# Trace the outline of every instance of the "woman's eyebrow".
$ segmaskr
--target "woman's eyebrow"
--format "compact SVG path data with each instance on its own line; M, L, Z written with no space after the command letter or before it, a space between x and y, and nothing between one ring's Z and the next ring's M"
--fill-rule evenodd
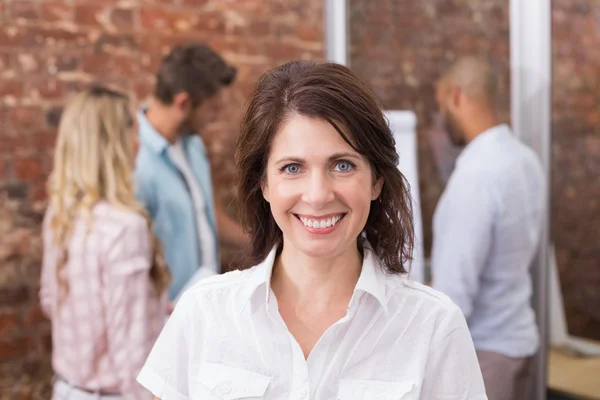
M361 158L358 154L349 152L339 152L335 153L328 157L328 161L332 161L340 159L347 158L358 160L361 160ZM275 164L278 164L286 162L291 162L300 164L305 163L306 160L302 158L294 156L284 156L276 161Z

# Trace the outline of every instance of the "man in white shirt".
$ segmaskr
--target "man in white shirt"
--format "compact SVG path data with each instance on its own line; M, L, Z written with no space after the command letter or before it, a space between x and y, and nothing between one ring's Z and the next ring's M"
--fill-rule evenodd
M543 171L540 162L532 150L520 142L512 133L508 125L499 123L495 110L496 90L496 77L490 65L485 61L475 57L466 57L457 61L440 80L437 86L436 98L450 138L455 145L466 146L458 158L454 171L436 208L433 225L432 269L433 287L447 294L463 310L476 348L489 400L527 400L532 371L532 357L539 347L539 334L531 304L532 286L529 270L540 241L546 207Z

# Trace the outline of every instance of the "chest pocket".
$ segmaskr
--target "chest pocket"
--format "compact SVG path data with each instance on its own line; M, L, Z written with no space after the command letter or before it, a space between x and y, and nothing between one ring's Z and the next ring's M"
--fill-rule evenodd
M357 400L361 399L378 400L413 400L417 398L412 394L414 385L412 380L397 382L389 382L369 380L341 380L337 397L338 400Z
M272 378L261 374L219 364L209 363L204 363L201 367L196 379L192 395L192 399L196 400L219 399L227 400L240 399L260 399L264 396Z

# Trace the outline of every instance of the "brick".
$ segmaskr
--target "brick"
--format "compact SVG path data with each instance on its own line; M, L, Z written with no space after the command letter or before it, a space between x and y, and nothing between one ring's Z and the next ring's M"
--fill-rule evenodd
M134 11L130 8L124 8L112 7L104 5L84 4L75 6L75 22L79 25L100 27L111 30L118 29L124 29L129 30L134 28Z
M2 135L2 138L0 140L0 153L5 154L13 154L19 152L28 151L28 146L27 142L22 140L22 136L17 135L12 133L8 135Z
M11 17L16 19L35 20L40 19L41 15L38 3L31 1L22 0L18 0L11 3Z
M16 65L20 73L26 73L33 74L41 72L43 69L44 61L36 54L23 51L16 55Z
M247 28L240 31L239 33L244 34L251 35L251 37L269 36L275 29L270 19L257 18L250 21Z
M43 179L32 184L30 192L30 199L35 202L46 201L48 196L46 182L47 177L49 176L50 170L45 170L43 173Z
M32 347L32 340L27 337L10 340L6 340L0 341L0 362L4 362L13 359L27 355Z
M5 79L0 81L0 98L11 98L15 99L19 98L23 96L23 83L19 80Z
M51 22L61 22L72 21L74 18L74 10L72 5L66 2L61 2L53 1L55 2L44 1L41 5L41 11L42 17L44 21Z
M41 79L43 80L38 80L33 83L30 93L35 92L40 99L44 100L55 99L59 99L63 97L64 91L63 82L59 80L55 79Z
M6 334L16 330L18 328L18 324L20 320L19 314L14 310L0 312L0 335L6 335Z
M25 316L24 321L25 325L34 325L47 321L47 319L43 313L40 306L36 304L29 310Z
M102 20L104 19L103 14L106 14L110 11L109 8L103 5L89 4L76 4L74 10L74 20L77 25L86 26L103 26Z
M0 28L0 47L13 48L19 46L19 31L17 28L4 26Z
M301 40L305 41L318 42L322 40L323 36L323 31L321 25L315 24L313 21L312 23L308 22L299 22L297 30L297 37Z
M234 11L253 12L262 11L265 7L265 0L224 0L218 2L219 6L220 7L229 11Z
M44 351L48 354L50 354L52 351L52 338L51 334L44 334L41 339Z
M3 51L0 51L0 69L4 71L7 71L12 69L12 61L13 57L12 53Z
M130 55L134 52L138 50L139 45L133 35L129 34L118 34L102 33L93 44L95 53L105 52L106 53L117 53Z
M6 184L0 185L0 195L6 195L10 199L22 200L26 199L28 194L27 185L20 183L10 183ZM0 291L0 305L2 302L2 294Z
M8 173L9 163L8 159L6 159L0 158L0 185L1 185L7 181L8 177Z
M139 71L139 60L127 56L100 54L90 54L84 56L82 62L82 70L97 77L108 75L125 76L135 76Z
M89 35L85 32L68 31L64 29L40 27L27 27L27 29L21 28L17 31L16 37L12 39L12 45L16 44L23 48L72 48L76 47L83 48L89 46ZM0 44L3 38L0 35Z
M30 146L37 151L52 150L55 144L57 135L57 129L45 129L43 130L39 130L30 136ZM46 168L43 169L46 170Z
M135 19L134 10L129 8L116 8L111 11L110 17L110 21L115 28L120 29L134 29Z
M32 181L40 179L42 175L42 171L39 160L36 158L30 157L25 158L18 158L14 160L14 164L15 174L17 178L22 181Z
M266 52L274 59L279 63L290 61L296 59L301 49L294 44L290 43L286 43L279 40L271 40L269 39L264 42Z
M23 286L15 288L0 288L0 306L8 306L15 307L20 305L27 301L29 297L29 294L27 288Z
M191 31L195 32L216 33L225 33L225 21L222 13L214 12L191 13L186 11L168 10L147 7L141 10L140 14L141 28L149 30L164 30L173 32L187 32Z
M52 74L75 71L79 68L81 61L79 56L66 54L61 54L55 57L51 57L48 61L47 66L48 71Z
M270 55L269 53L264 54L262 43L262 41L257 42L257 41L251 38L237 38L233 39L222 37L212 37L206 42L217 51L223 53L232 53L240 55L249 55L254 57L267 59Z
M32 129L38 128L43 125L43 112L41 108L36 106L15 106L10 111L10 119L12 124L16 131L20 134Z
M197 7L201 7L206 5L212 1L213 0L178 0L174 1L182 5ZM170 1L161 0L159 1L164 1L168 4L172 4L174 2Z

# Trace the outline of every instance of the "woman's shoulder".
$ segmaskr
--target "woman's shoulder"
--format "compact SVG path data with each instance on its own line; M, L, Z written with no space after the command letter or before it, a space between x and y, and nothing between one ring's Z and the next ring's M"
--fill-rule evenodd
M94 226L97 226L100 231L108 233L110 232L117 234L127 231L129 233L140 232L144 233L148 231L148 223L146 218L139 212L110 204L106 202L100 202L95 205L92 211L94 219Z
M442 319L450 315L461 314L460 309L448 296L441 292L419 282L403 277L398 276L387 280L387 288L392 292L391 297L391 301L403 302L407 301L416 305L418 304L421 311L438 319Z
M193 313L201 312L202 314L209 315L213 313L219 313L221 316L230 312L240 311L243 306L256 267L245 270L235 270L221 274L204 277L198 277L199 280L186 290L185 288L177 301L176 308ZM202 275L201 270L198 274Z
M193 296L194 294L199 295L210 293L223 292L221 291L231 292L244 286L246 279L252 274L253 268L245 270L235 270L220 274L214 275L201 279L187 290L188 293Z

